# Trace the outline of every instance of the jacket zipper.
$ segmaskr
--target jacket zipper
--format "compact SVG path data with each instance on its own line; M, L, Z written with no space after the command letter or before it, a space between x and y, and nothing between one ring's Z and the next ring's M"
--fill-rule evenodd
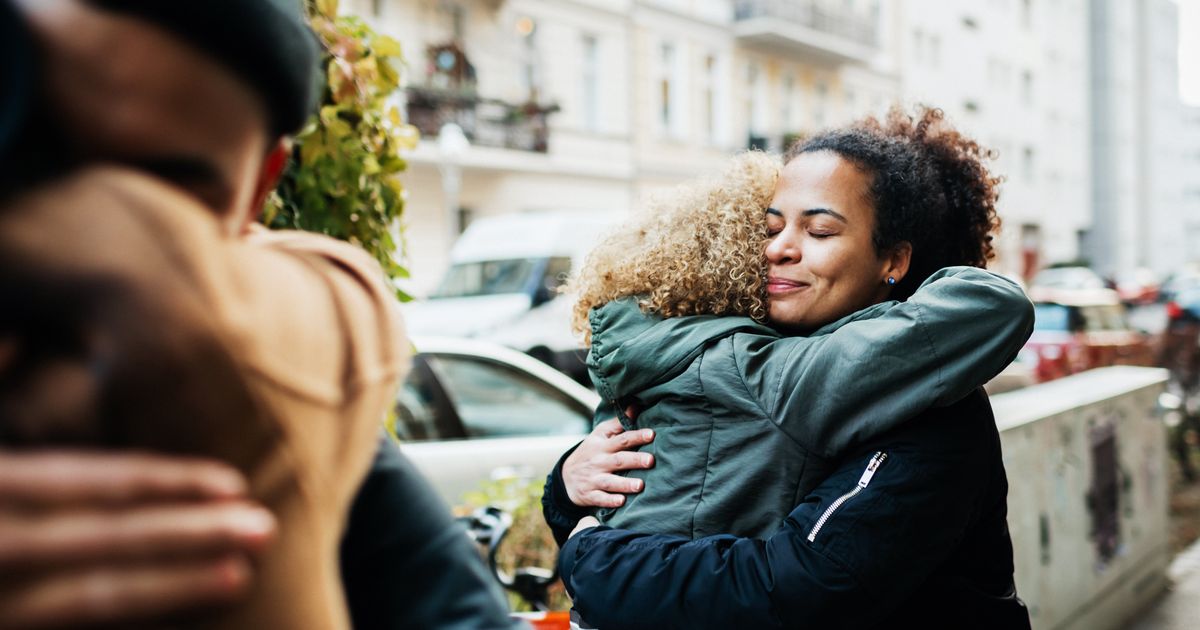
M808 542L814 542L816 537L829 519L841 506L864 490L869 484L877 470L888 457L887 453L879 451L872 457L854 489L839 497L828 507L817 521L807 538Z

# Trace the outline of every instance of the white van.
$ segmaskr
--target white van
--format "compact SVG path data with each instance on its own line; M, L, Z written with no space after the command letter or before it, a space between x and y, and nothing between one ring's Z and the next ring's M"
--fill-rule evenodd
M541 212L482 218L474 221L455 243L451 253L451 265L437 288L427 299L404 305L407 323L413 334L477 338L518 349L587 384L584 352L569 327L570 299L558 294L559 287L599 238L614 222L616 218L581 212Z

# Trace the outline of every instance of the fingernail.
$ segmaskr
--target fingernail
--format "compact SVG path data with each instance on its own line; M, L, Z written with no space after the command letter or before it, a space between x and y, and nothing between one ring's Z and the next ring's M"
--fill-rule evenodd
M265 536L273 533L275 526L275 520L273 516L269 511L259 508L249 508L239 515L237 521L238 526L243 534L253 536Z
M643 464L648 466L652 464L653 462L653 457L649 455L645 455L642 459L643 460Z
M634 490L638 491L642 490L643 486L643 482L640 480L635 480L633 484Z
M653 430L645 429L642 434L643 438L647 440L653 439L654 435Z
M248 490L243 478L239 473L222 468L216 468L208 473L207 480L215 492L223 496L238 496L243 494Z

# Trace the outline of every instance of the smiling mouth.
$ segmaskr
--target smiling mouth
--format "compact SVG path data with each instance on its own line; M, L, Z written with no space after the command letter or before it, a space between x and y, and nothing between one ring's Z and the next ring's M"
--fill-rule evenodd
M810 286L806 283L783 278L773 277L768 277L767 289L768 295L778 295L790 293L802 290Z

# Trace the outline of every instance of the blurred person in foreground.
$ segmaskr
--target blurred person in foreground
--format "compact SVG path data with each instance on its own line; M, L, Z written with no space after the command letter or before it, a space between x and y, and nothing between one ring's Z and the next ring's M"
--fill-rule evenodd
M391 292L370 256L346 244L304 233L268 233L252 223L290 151L283 136L304 122L313 99L316 44L291 0L238 0L164 3L145 0L0 1L1 40L18 62L0 73L7 90L0 116L0 150L6 169L0 188L0 443L23 450L0 452L0 627L26 627L140 620L231 627L350 627L339 576L339 546L354 496L353 523L342 553L351 604L381 603L382 591L418 584L444 584L450 575L470 597L444 603L448 620L458 611L470 628L509 624L483 569L414 565L472 559L466 538L430 541L431 533L444 533L451 519L392 445L379 450L371 476L363 483L409 352ZM134 448L225 462L143 455L31 451L45 445ZM402 623L394 604L365 612L360 627L390 627ZM427 615L412 588L391 595ZM411 551L426 544L435 552L420 560ZM418 573L440 568L431 580Z

